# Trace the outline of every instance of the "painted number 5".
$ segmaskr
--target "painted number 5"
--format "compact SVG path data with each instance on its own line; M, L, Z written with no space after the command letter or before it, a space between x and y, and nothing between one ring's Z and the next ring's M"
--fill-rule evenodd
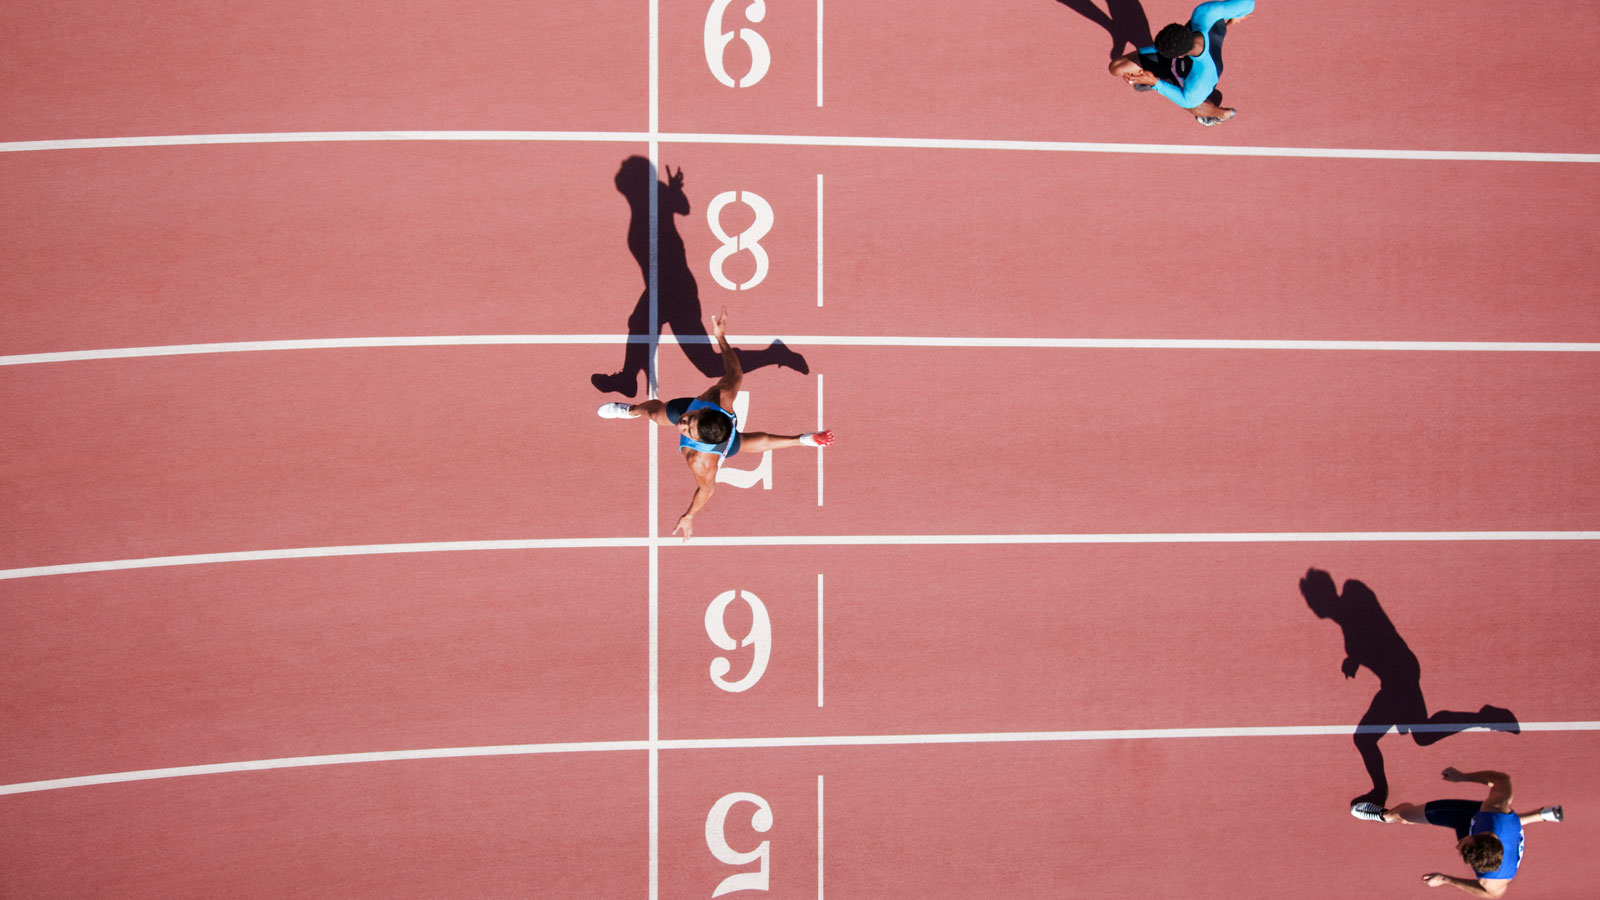
M723 31L723 20L727 9L736 0L713 0L706 18L704 32L704 51L709 68L716 79L725 86L743 88L752 86L762 79L770 67L771 57L769 47L760 34L749 28L742 27L735 31ZM751 55L751 68L737 83L726 71L724 57L727 47L736 36L746 43ZM765 18L765 0L752 0L743 13L750 23L759 23Z
M755 850L747 852L735 851L728 843L725 832L727 818L734 805L741 802L752 803L757 807L751 818L751 826L756 832L765 833L771 829L773 822L772 809L766 800L758 795L746 792L734 792L721 797L713 806L706 820L705 833L706 843L717 860L729 865L742 866L760 860L759 871L738 873L724 878L712 893L713 898L738 891L753 890L768 891L769 885L770 841L762 841Z
M740 647L754 646L754 658L748 673L736 682L725 679L733 665L727 657L715 656L710 665L710 677L714 684L724 691L736 693L748 690L759 681L770 660L772 635L769 615L762 601L750 592L729 590L717 596L707 608L704 623L707 634L715 645L723 650L732 651ZM725 622L725 615L736 595L748 605L753 616L750 630L743 640L736 642L728 633Z
M775 220L773 209L763 197L751 191L725 191L715 196L707 207L707 218L710 229L721 244L710 258L710 271L716 282L726 290L747 290L761 283L767 275L769 264L768 255L759 242L771 229ZM754 211L755 221L736 236L730 236L722 226L721 215L724 208L735 201L743 203ZM729 257L740 251L750 251L757 265L754 273L746 282L737 285L724 274L723 266Z

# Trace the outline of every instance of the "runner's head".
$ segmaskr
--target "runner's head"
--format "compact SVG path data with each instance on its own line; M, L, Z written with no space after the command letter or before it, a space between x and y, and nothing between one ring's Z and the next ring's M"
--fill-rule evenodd
M1166 26L1156 36L1155 45L1158 52L1163 58L1174 59L1189 55L1197 49L1196 45L1199 34L1182 24L1174 23Z
M1499 869L1503 861L1504 848L1502 842L1492 833L1479 833L1470 835L1458 842L1457 847L1464 862L1476 872L1493 872Z
M728 417L716 410L702 409L694 413L686 415L681 419L683 433L691 439L710 444L719 444L728 439L731 431L732 424Z

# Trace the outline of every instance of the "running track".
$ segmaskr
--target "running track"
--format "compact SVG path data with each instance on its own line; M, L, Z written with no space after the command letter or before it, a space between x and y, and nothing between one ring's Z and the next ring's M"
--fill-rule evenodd
M28 0L0 11L0 184L12 202L1 222L0 591L8 659L0 669L0 851L6 897L702 897L759 862L719 862L706 822L724 800L727 853L768 847L766 897L1323 897L1417 895L1420 872L1457 869L1442 833L1364 826L1343 810L1368 785L1350 737L1378 682L1340 677L1341 629L1309 612L1296 583L1311 565L1368 585L1421 665L1428 710L1512 709L1522 735L1467 731L1424 749L1393 733L1381 742L1394 801L1444 795L1443 766L1511 770L1522 807L1564 802L1568 822L1531 828L1518 897L1585 897L1599 741L1600 452L1600 244L1586 222L1600 201L1593 79L1520 75L1537 55L1600 26L1595 7L1537 8L1507 20L1498 5L1268 4L1230 35L1224 89L1241 117L1209 131L1102 75L1108 34L1061 3L770 3L759 23L729 4L720 30L755 29L774 62L751 88L719 85L704 47L708 2L416 4L390 10L159 2L126 9ZM837 430L835 448L774 454L770 489L722 487L687 545L665 539L691 492L667 436L595 418L590 373L615 371L651 272L659 307L728 305L735 344L755 349L779 336L809 363L750 374L751 428ZM725 191L754 193L772 210L765 275L746 291L718 286L709 206ZM656 264L629 253L630 206L612 179L633 154L684 171L685 216L662 197ZM656 358L664 397L705 383L667 327ZM732 590L720 622L735 641L770 623L770 647L715 648L706 608ZM733 199L716 223L734 236L755 222L755 206ZM734 284L756 277L755 254L741 249L721 271ZM1305 63L1308 45L1346 70L1339 81ZM722 60L733 80L750 68L737 37ZM1155 27L1186 12L1149 2Z

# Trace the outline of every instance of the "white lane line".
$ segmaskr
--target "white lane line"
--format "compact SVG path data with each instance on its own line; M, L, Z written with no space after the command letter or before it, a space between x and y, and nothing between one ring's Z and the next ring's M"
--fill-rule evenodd
M648 746L647 755L648 789L648 899L658 900L660 848L659 733L659 609L658 442L656 426L647 422L648 440L648 534L650 539L648 553ZM648 210L649 244L648 286L649 296L649 345L646 363L648 397L653 400L658 396L657 352L660 344L659 285L660 146L659 141L659 0L650 0L649 15L648 153L651 176Z
M741 547L1018 545L1216 543L1272 543L1574 541L1600 541L1600 531L1473 531L1372 532L1079 533L904 535L783 535L722 537L697 535L688 542L675 537L540 539L333 546L183 555L0 569L0 580L146 568L271 560L439 552L565 549Z
M627 142L642 143L651 139L669 143L726 144L866 148L1018 151L1033 152L1160 154L1169 155L1508 162L1600 163L1600 154L1567 152L1195 145L984 139L713 133L561 131L342 131L148 136L0 142L0 152L28 152L56 150L194 145L398 141Z
M823 83L823 41L824 4L823 0L817 0L816 25L816 105L820 108L824 106Z
M820 773L817 777L817 888L818 900L823 900L824 896L824 777Z
M817 470L817 505L821 508L824 504L824 461L825 451L821 448L817 448L816 456ZM817 431L821 432L824 428L823 419L823 375L819 372L817 376Z
M1062 742L1085 742L1131 740L1211 739L1347 736L1356 733L1383 733L1398 726L1389 724L1345 725L1209 727L1057 731L816 736L706 739L665 739L655 742L659 750L708 750ZM650 741L624 740L489 746L355 753L258 760L118 772L0 785L0 795L6 795L147 780L304 767L429 759L448 759L493 756L611 752L647 752ZM1600 732L1600 721L1519 722L1521 732ZM1421 723L1402 726L1416 732L1460 730L1459 725Z
M237 562L438 552L625 548L642 548L651 545L649 538L582 538L578 539L548 539L444 542L334 546L229 552L128 559L7 569L0 570L0 580L93 572Z
M307 767L428 759L446 759L496 756L628 751L642 751L648 746L646 741L607 741L487 746L336 754L259 760L140 770L0 785L0 795L4 795L117 783L205 775Z
M176 146L299 143L387 142L433 141L460 142L618 142L645 143L650 134L642 132L568 131L486 131L464 130L447 131L396 130L392 131L355 131L170 135L0 142L0 152L28 152L54 150L126 148Z
M818 173L817 178L817 272L816 276L817 286L817 305L819 309L824 306L824 233L823 193L824 187L823 173Z
M778 339L795 346L1041 349L1126 349L1391 352L1511 352L1600 353L1600 342L1431 341L1405 340L1164 339L1009 337L743 334L729 336L733 344L767 344ZM207 343L46 352L0 356L0 366L203 354L341 349L520 345L615 345L633 343L664 344L712 343L711 337L682 337L659 333L653 336L616 334L522 334L329 338Z
M823 573L818 573L817 578L817 708L824 708L824 578Z

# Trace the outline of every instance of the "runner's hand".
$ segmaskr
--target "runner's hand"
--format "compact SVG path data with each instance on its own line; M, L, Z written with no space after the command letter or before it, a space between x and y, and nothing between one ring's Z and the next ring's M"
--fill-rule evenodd
M1448 877L1440 873L1429 873L1422 876L1422 880L1430 887L1436 887L1448 883Z
M725 341L725 325L727 314L726 308L724 306L721 311L712 317L713 331L714 337L720 342Z
M1154 85L1158 80L1154 74L1144 70L1132 75L1125 76L1125 80L1131 85Z
M676 535L681 532L685 542L690 539L693 533L692 522L692 516L684 515L679 520L675 528L672 533Z

